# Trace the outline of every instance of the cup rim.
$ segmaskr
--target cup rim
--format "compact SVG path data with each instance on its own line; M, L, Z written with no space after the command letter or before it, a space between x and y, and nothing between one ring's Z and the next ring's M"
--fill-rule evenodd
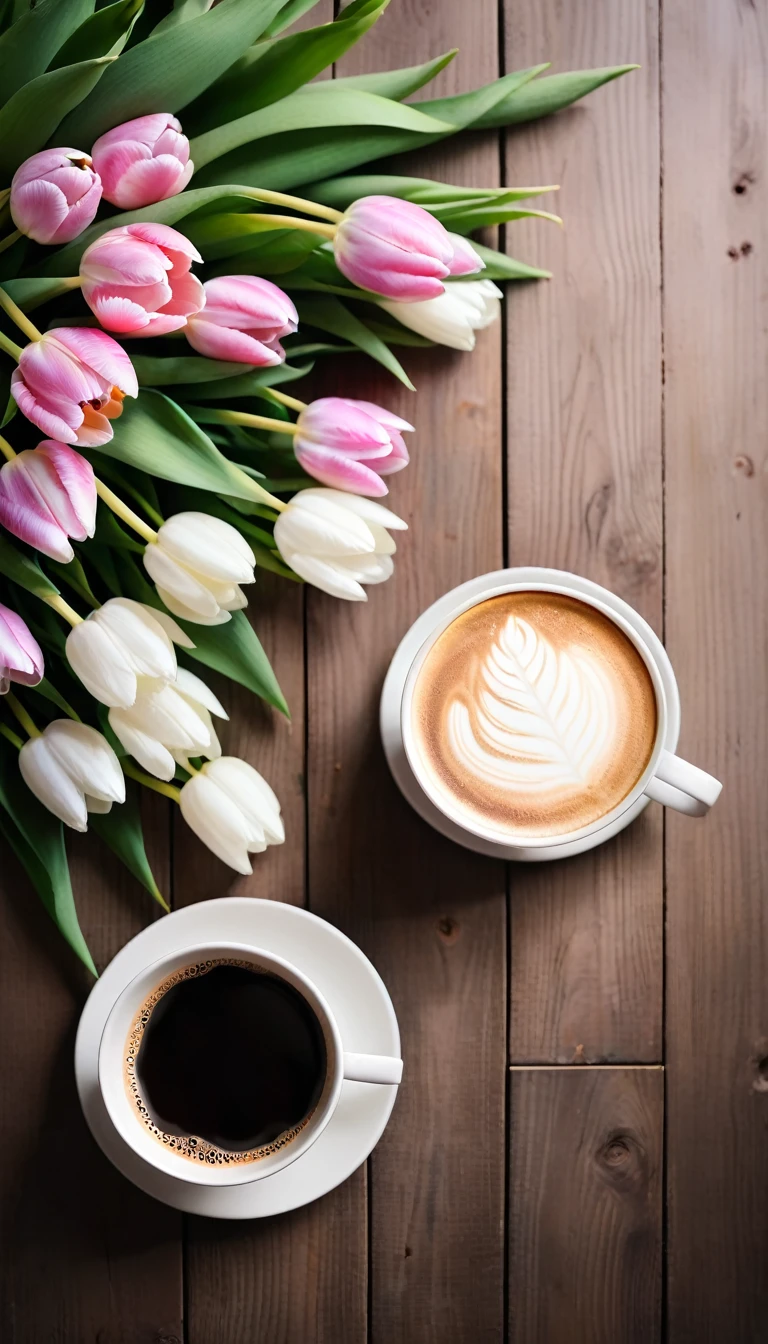
M110 1008L99 1040L97 1072L101 1097L112 1124L122 1140L141 1159L167 1175L197 1185L227 1187L248 1184L278 1172L301 1157L325 1129L338 1103L343 1082L343 1047L336 1019L323 994L296 965L264 948L233 942L209 942L180 947L144 967L128 982ZM324 1031L327 1058L326 1077L321 1094L302 1132L280 1151L241 1165L223 1166L194 1162L165 1148L145 1130L126 1092L124 1077L125 1042L133 1020L145 998L175 970L197 961L227 958L248 959L285 979L308 1000ZM114 1061L119 1058L119 1077Z
M414 655L405 679L400 706L400 727L404 752L414 778L426 796L439 811L463 831L487 842L502 844L509 849L548 849L571 844L596 834L616 821L637 802L655 773L665 745L668 715L667 697L658 666L647 644L626 618L596 596L586 594L566 582L528 580L515 582L503 581L489 584L487 588L459 602L435 624ZM439 637L459 616L488 600L512 592L547 592L572 598L596 609L620 629L630 641L642 658L652 682L656 699L657 723L653 749L643 772L631 790L611 810L588 825L575 830L550 836L516 836L468 818L434 785L421 765L413 734L411 712L416 683L427 656Z

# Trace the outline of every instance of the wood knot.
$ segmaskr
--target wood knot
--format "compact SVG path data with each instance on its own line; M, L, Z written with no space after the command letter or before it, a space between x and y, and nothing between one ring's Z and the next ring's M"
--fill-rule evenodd
M603 1178L618 1194L632 1196L642 1190L647 1176L647 1160L642 1147L634 1136L622 1130L615 1130L607 1135L601 1143L596 1153L596 1165Z
M601 1153L602 1161L610 1167L619 1167L631 1158L630 1146L626 1138L619 1135L611 1137L604 1146Z
M439 919L437 923L438 932L442 941L448 944L454 943L457 939L460 931L458 922L450 916L444 916Z
M733 190L734 194L741 195L745 194L750 186L754 184L755 180L754 173L747 171L740 175L733 185Z
M734 469L747 477L752 477L755 470L753 460L747 455L739 455L734 460Z
M406 1245L404 1251L404 1258L409 1258L412 1256L413 1252L411 1247Z
M744 241L738 246L730 246L727 250L727 256L733 260L738 260L742 257L747 257L754 251L753 244L749 241Z

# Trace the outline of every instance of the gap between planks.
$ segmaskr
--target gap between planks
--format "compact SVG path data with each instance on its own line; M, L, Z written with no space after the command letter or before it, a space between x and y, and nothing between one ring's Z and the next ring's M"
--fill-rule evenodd
M658 1063L647 1063L637 1064L616 1062L604 1064L583 1064L579 1063L563 1064L520 1064L507 1066L510 1072L555 1071L571 1070L580 1072L589 1071L631 1070L664 1072L665 1065Z

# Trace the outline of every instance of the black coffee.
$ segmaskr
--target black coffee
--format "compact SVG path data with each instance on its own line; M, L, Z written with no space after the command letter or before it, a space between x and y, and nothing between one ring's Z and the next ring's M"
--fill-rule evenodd
M319 1099L326 1076L326 1051L321 1025L306 1000L284 980L240 962L206 962L179 971L153 992L140 1011L129 1035L126 1069L127 1087L151 1133L168 1147L196 1160L220 1163L251 1161L281 1148L299 1134Z

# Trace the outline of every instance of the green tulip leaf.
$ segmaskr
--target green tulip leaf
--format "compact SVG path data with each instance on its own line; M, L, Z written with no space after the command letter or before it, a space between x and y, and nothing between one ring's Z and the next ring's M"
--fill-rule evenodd
M0 829L26 870L46 909L61 933L91 974L97 976L96 968L80 928L75 906L65 848L62 823L39 802L23 783L18 766L18 752L4 737L0 737Z
M477 128L491 128L522 123L560 111L605 84L640 67L632 64L552 75L538 79L511 93L493 106L474 123Z
M362 350L386 368L410 390L416 389L397 359L380 338L376 335L336 297L306 298L302 296L298 303L301 322L338 337Z
M312 364L308 363L302 366L293 366L286 364L273 367L246 369L239 365L241 371L238 375L218 381L178 387L177 394L180 398L195 402L212 400L228 402L232 398L259 396L261 389L296 380L306 376L311 370ZM197 407L190 412L193 419L197 419Z
M155 880L146 852L138 799L138 787L131 780L126 779L126 800L121 806L113 806L109 813L93 813L89 815L89 827L99 835L125 866L150 894L165 912L169 912L169 907Z
M46 576L35 559L17 550L7 538L4 532L0 531L0 574L36 596L44 598L57 595L60 591Z
M473 239L472 246L485 263L485 268L481 274L483 279L500 280L525 280L550 279L553 273L526 264L495 250L481 244ZM461 279L456 279L453 283L462 283ZM467 277L468 281L474 277Z
M100 57L93 60L88 60L40 75L15 93L0 111L0 177L9 179L24 160L42 148L57 129L62 118L73 108L98 84L108 67L115 64L115 57ZM59 134L60 143L70 143Z
M91 14L77 29L57 54L49 69L57 69L66 65L101 56L117 56L123 49L144 6L144 0L118 0Z
M0 38L0 103L4 103L25 85L31 82L48 68L59 49L89 16L94 11L94 0L41 0L35 6L17 18L15 23Z
M264 38L270 38L277 35L289 27L317 4L319 0L285 0L280 10L276 16L264 31Z
M145 387L165 386L203 382L208 382L231 377L236 374L242 373L243 367L241 363L221 361L193 356L168 356L164 357L144 356L133 356L132 361L140 386Z
M185 111L185 131L191 136L255 112L286 97L314 79L318 74L339 59L380 17L391 0L364 0L346 7L334 22L254 45L209 89L204 97Z
M430 82L454 59L458 52L458 48L454 48L425 63L397 70L342 77L335 80L336 86L355 88L398 101L407 97Z
M161 110L174 113L199 96L259 37L280 8L280 0L228 0L207 12L164 31L156 31L146 40L124 52L102 83L63 122L60 131L61 143L90 146L96 138L112 127L133 118Z
M161 393L151 389L143 389L135 401L126 400L121 418L113 422L115 435L109 442L100 446L99 451L104 456L116 459L162 479L190 485L200 489L230 494L247 499L260 499L260 493L245 474L223 456L209 438L179 406Z
M367 174L336 177L312 184L312 199L321 203L344 211L355 200L368 195L386 195L395 196L421 205L440 219L441 212L459 207L469 208L473 203L510 202L556 190L555 186L508 188L471 188L420 178L387 174Z
M51 682L45 676L38 684L25 690L25 694L37 695L49 702L54 704L63 711L66 716L78 722L80 717L70 704Z

